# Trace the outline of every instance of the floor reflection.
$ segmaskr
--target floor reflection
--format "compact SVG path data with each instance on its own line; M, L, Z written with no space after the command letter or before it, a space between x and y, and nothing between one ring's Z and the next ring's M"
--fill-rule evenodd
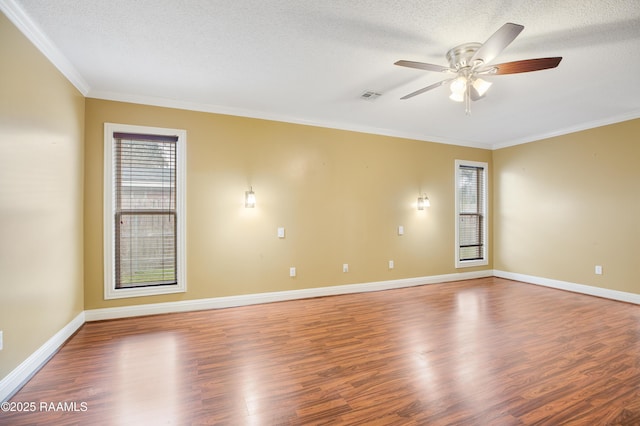
M483 330L487 323L486 300L486 292L482 289L470 289L456 294L455 314L457 318L455 322L456 353L456 360L455 379L457 383L458 394L465 403L472 406L482 404L492 392L491 387L492 382L489 377L491 342L486 340Z
M156 419L160 423L167 423L174 424L178 423L177 398L179 367L177 336L169 331L123 337L114 353L116 373L113 377L114 390L113 394L117 400L115 405L114 420L120 424L142 424Z

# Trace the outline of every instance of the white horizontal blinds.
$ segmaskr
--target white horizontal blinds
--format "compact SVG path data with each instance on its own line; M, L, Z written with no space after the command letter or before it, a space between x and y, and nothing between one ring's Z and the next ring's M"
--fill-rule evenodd
M481 260L484 256L484 243L483 239L484 233L484 204L485 200L484 187L484 168L480 167L464 165L460 165L458 171L458 197L459 225L458 229L459 235L459 261L476 260Z
M113 132L114 141L115 263L115 285L117 289L149 286L177 284L176 231L176 152L178 136L149 135Z

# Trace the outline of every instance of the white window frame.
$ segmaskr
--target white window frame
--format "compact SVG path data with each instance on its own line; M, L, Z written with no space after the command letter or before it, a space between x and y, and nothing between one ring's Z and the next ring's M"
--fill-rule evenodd
M186 275L186 149L187 135L185 130L110 123L104 124L104 214L103 218L104 238L104 300L186 292L187 286ZM114 139L114 132L175 136L179 137L176 148L176 196L176 252L177 284L167 285L117 289L115 285L115 233L114 216L115 212L114 193L114 157L113 153Z
M488 257L489 253L489 242L488 238L489 232L489 210L488 206L489 192L488 178L489 174L489 168L488 163L462 160L455 160L455 252L455 268L462 268L488 265L489 261ZM459 170L460 166L479 167L483 167L483 179L484 187L482 204L483 208L482 215L484 220L483 233L482 259L472 260L460 260L459 227L459 217L460 213L459 202Z

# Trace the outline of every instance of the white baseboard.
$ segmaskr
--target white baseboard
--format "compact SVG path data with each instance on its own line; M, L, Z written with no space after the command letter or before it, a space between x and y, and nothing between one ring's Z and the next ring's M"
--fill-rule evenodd
M475 272L457 273L433 276L365 283L295 290L224 297L121 307L96 309L83 311L10 373L0 381L0 401L6 401L14 394L50 359L72 334L76 332L86 321L92 321L158 314L224 308L291 300L344 294L374 291L479 278L492 276L493 270Z
M640 294L631 293L608 289L580 284L557 280L534 276L497 270L494 270L493 273L496 277L514 280L573 292L636 304L640 304Z
M46 342L10 373L0 381L0 401L6 401L26 383L58 350L66 341L70 337L85 323L85 313L81 312L71 321Z
M177 312L224 308L291 300L345 294L367 292L488 277L493 276L594 296L636 304L640 304L640 294L630 293L545 278L497 270L485 270L473 272L467 272L356 284L333 286L276 292L162 303L87 310L79 314L9 374L0 381L0 401L6 401L26 383L57 351L65 341L83 325L85 321L92 321Z
M493 275L492 269L483 271L469 272L403 279L356 284L334 286L275 292L242 295L161 303L85 310L85 321L94 321L148 315L225 308L300 299L354 293L377 291L429 284L440 283L478 278L489 277Z

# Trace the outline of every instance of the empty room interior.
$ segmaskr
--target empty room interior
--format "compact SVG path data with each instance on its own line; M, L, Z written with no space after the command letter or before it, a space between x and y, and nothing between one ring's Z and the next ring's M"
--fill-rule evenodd
M496 424L640 424L640 83L640 5L637 1L443 2L185 1L0 0L0 424Z

